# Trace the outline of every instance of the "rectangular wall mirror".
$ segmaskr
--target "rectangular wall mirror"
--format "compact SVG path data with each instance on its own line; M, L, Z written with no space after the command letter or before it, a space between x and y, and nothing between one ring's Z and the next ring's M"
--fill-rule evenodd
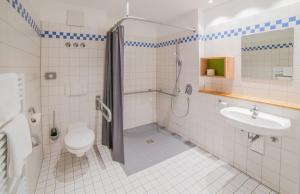
M290 27L289 29L274 31L263 33L256 34L242 37L242 78L251 78L273 80L292 80L293 76L293 65L294 29Z

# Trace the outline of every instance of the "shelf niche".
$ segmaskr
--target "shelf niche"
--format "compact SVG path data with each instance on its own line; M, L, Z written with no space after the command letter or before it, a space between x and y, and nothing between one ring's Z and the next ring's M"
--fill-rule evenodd
M233 79L234 77L234 58L232 57L212 57L208 58L201 58L201 62L200 73L201 76L214 77L219 77L227 79ZM207 69L214 69L215 71L215 76L207 76Z

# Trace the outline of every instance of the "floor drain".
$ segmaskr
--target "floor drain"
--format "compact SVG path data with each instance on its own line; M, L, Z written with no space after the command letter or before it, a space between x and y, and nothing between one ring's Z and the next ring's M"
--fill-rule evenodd
M148 144L154 143L154 140L151 139L147 139L146 142Z

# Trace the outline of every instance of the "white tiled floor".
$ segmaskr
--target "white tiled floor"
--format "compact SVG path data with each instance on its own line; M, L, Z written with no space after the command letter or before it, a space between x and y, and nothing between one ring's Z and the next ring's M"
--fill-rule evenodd
M110 157L109 150L105 147L99 146L101 154L105 167L99 163L94 150L88 151L87 157L79 159L68 153L55 153L44 159L37 187L36 194L78 193L82 194L121 193L135 193L139 194L146 193L203 193L211 194L215 193L220 194L236 193L241 194L253 193L260 194L270 193L275 194L273 191L242 173L236 169L199 148L193 148L165 161L130 176L126 176L121 166L117 163L112 161Z

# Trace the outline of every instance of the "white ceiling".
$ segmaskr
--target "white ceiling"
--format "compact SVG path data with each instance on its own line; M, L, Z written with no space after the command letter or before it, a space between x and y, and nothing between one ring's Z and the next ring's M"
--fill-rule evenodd
M214 0L214 3L210 4L209 5L208 0L130 0L130 15L138 16L161 21L167 21L182 15L192 10L197 9L207 9L215 6L231 0ZM52 2L70 4L74 4L85 7L91 8L95 8L100 10L106 12L108 17L120 17L125 15L125 0L42 0L48 2L48 3Z

